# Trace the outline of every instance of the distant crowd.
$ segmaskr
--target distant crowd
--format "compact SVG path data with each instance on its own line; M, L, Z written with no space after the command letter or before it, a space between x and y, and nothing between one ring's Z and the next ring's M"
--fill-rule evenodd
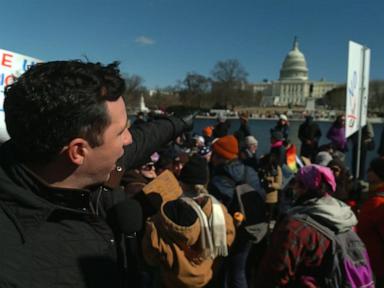
M377 196L376 182L384 183L384 159L378 157L370 165L368 176L369 187L361 180L365 170L365 157L367 151L374 149L374 134L370 123L363 128L359 175L355 178L356 162L354 158L352 170L345 165L345 155L348 140L353 142L353 149L357 149L357 137L345 138L345 117L339 114L327 133L328 144L319 146L319 141L322 136L320 128L311 115L306 115L305 120L300 126L298 134L301 144L300 151L289 140L290 134L288 117L282 114L269 135L251 135L247 113L241 113L239 119L239 128L229 136L230 124L224 115L219 115L216 126L203 127L201 134L185 133L151 156L146 164L127 172L122 182L126 192L143 203L143 207L150 207L141 188L149 183L166 169L172 172L179 181L183 191L182 197L149 212L144 218L149 219L142 235L143 257L147 260L139 269L149 282L159 276L167 287L327 287L324 281L336 281L323 276L334 277L330 252L333 240L313 223L304 219L303 215L315 221L320 227L324 226L336 235L357 230L367 247L370 259L365 256L365 246L361 243L359 260L367 271L360 275L363 287L373 287L370 271L371 264L378 283L382 283L384 274L383 261L384 238L374 236L375 228L384 232L382 223L377 223L377 227L367 222L373 214L378 220L382 212L373 213L369 207L378 202L382 206L375 208L383 211L384 198ZM220 203L222 210L220 231L225 231L218 242L230 249L224 253L213 253L209 261L197 260L184 249L193 249L202 253L201 241L186 233L199 218L201 228L211 227L216 238L215 225L209 224L214 209L205 207L205 202ZM270 140L270 151L265 155L257 155L258 142L257 138ZM192 212L195 208L184 198L191 198L198 203L206 215L208 223L201 219L201 211ZM146 121L152 121L152 114L146 120L141 112L132 126L141 125ZM148 263L157 265L156 273L147 267ZM204 235L201 229L200 239Z

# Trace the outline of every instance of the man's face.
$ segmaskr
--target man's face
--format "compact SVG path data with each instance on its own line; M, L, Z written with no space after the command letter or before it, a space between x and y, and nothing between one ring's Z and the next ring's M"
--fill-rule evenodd
M109 126L105 129L103 136L103 144L97 147L90 148L84 162L84 170L91 184L101 183L106 181L109 179L111 171L115 168L117 160L122 157L124 151L124 147L132 143L132 137L127 126L127 117L126 110L123 98L121 97L116 101L111 102L109 101L106 102L107 112L109 115L111 122Z

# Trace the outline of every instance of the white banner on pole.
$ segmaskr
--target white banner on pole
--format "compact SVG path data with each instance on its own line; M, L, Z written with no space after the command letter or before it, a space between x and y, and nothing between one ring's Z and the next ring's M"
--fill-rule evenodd
M3 108L4 96L4 90L6 86L13 83L14 79L19 76L27 70L29 66L42 61L38 59L13 52L1 49L0 50L0 143L8 139L9 137L6 130L4 119L4 112Z
M346 94L346 130L345 128L346 137L348 137L354 133L359 129L359 120L361 127L366 126L367 116L368 99L369 85L369 78L370 56L370 49L352 41L349 41L348 66L348 72Z

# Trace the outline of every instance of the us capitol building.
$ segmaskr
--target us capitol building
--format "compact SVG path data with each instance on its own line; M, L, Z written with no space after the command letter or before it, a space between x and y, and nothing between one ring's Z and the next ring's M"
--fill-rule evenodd
M292 50L287 55L280 71L280 76L279 80L269 82L250 84L251 88L254 93L261 93L262 97L261 106L285 106L289 105L300 106L306 106L308 102L313 101L324 96L326 92L340 85L339 84L322 80L318 81L313 81L308 79L308 69L305 57L299 49L299 45L297 37L295 37Z

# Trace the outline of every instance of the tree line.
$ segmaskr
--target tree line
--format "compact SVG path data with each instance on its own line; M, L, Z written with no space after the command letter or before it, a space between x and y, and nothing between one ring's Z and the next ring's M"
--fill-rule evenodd
M188 72L182 80L177 81L176 85L166 87L151 91L144 86L144 79L137 75L125 75L127 89L124 96L129 106L135 106L143 95L146 105L152 109L166 109L171 106L190 107L201 109L232 109L235 107L259 107L263 95L261 91L257 92L253 91L252 86L248 82L248 73L241 63L236 59L228 59L216 63L208 76L195 72ZM341 110L345 109L346 87L344 84L327 92L322 99L317 99L317 104L323 106L327 109L332 109ZM375 80L370 82L369 91L369 111L376 113L381 113L384 109L384 80Z
M373 80L369 83L368 106L368 112L376 114L380 116L384 116L384 80ZM345 84L327 92L324 96L322 100L323 105L330 109L345 110L346 102L346 86Z
M147 106L156 109L166 108L170 106L177 106L192 107L202 109L218 108L223 109L231 109L237 106L257 106L261 99L261 95L255 96L247 82L248 73L242 65L237 59L230 59L222 61L218 61L214 66L209 76L203 75L196 72L188 72L183 80L179 80L175 85L156 90L152 93L143 85L144 79L137 75L125 75L127 89L125 95L127 103L137 103L143 94Z

